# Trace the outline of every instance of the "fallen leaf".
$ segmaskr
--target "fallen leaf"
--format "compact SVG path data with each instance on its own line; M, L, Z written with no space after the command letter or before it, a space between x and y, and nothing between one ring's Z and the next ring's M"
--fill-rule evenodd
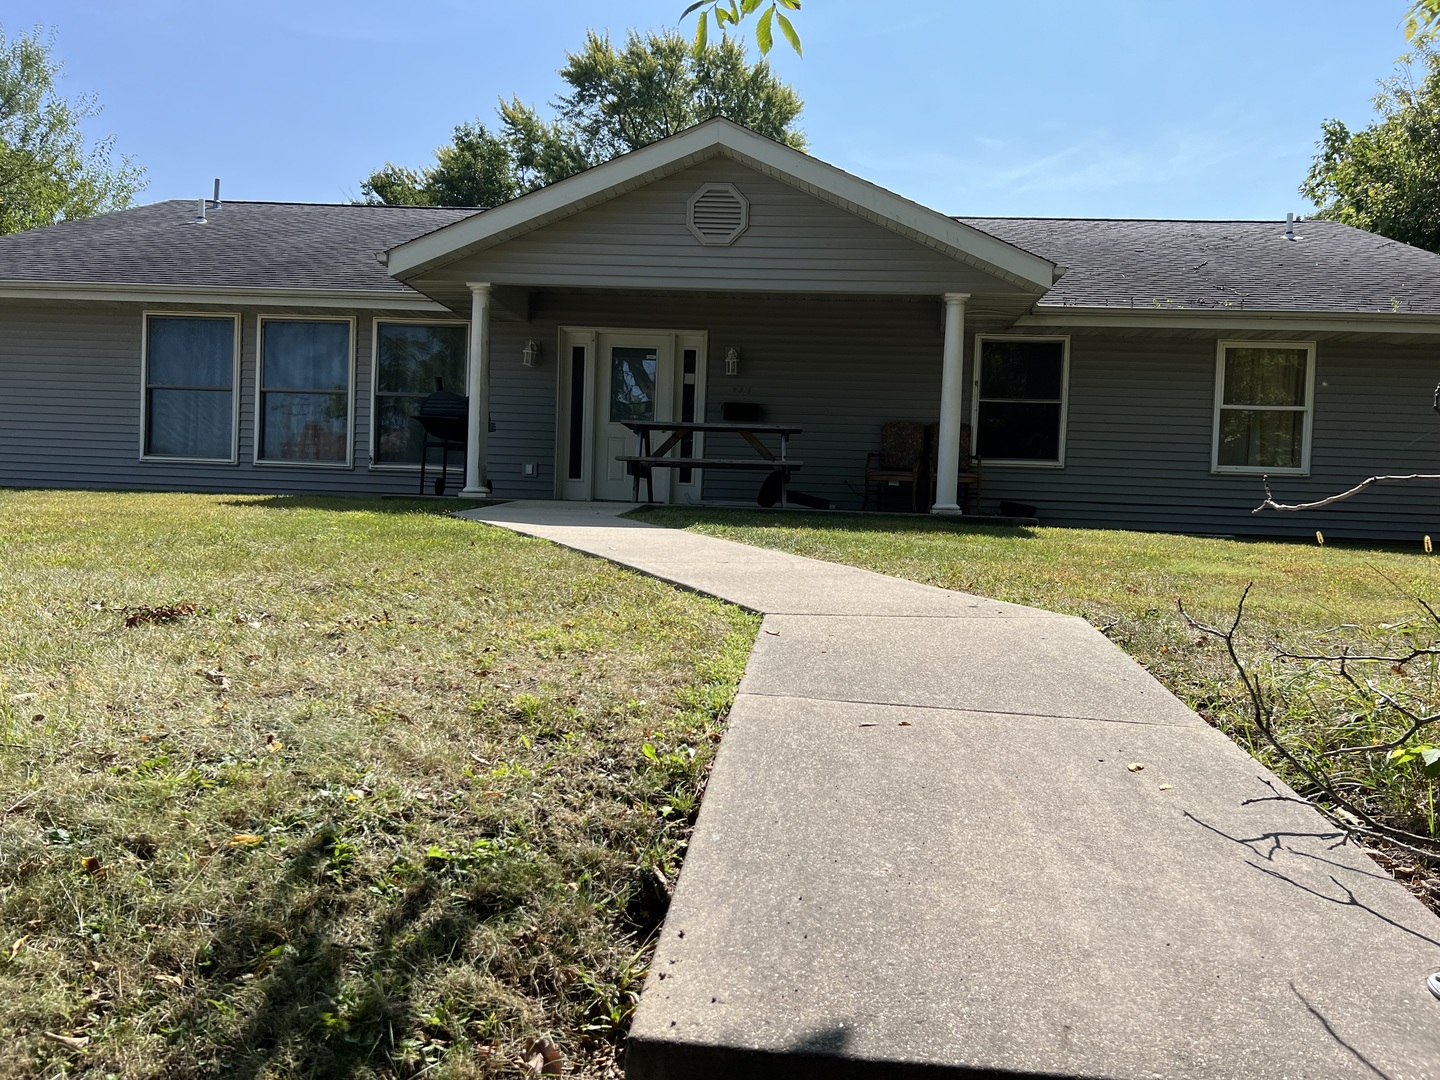
M777 630L768 630L763 631L768 635L773 636L780 636L781 632Z
M183 987L184 981L182 977L176 975L164 973L154 973L153 978L158 981L173 985L177 987Z
M263 842L264 838L262 835L246 833L237 833L231 837L226 846L252 846Z
M878 726L873 722L862 722L857 726L862 727L871 727Z
M1133 773L1141 771L1146 767L1143 763L1133 762L1126 765L1127 769Z
M81 869L85 872L94 875L99 875L102 871L101 863L98 858L91 856L81 858L80 863Z
M902 720L903 721L899 721L897 726L914 726L910 721L906 721Z
M27 692L25 693L18 693L11 696L11 701L17 703L32 701L39 697L37 692Z
M1173 785L1169 784L1162 784L1159 786L1159 790L1164 791L1172 790Z
M153 607L125 607L120 610L126 614L124 626L131 628L147 623L167 623L182 618L194 615L197 609L195 604L182 604Z
M45 1039L76 1050L85 1048L90 1041L89 1036L67 1036L47 1031L41 1032Z
M216 685L223 691L229 688L230 682L228 678L222 670L217 668L213 670L203 671L199 673L208 681Z
M16 940L12 945L9 951L8 961L14 961L22 950L29 939L31 935L24 935Z
M563 1061L558 1047L548 1039L541 1039L532 1042L527 1050L525 1066L536 1075L563 1075Z
M267 735L266 746L266 751L272 754L278 752L284 745L282 741L277 738L276 734L272 732Z

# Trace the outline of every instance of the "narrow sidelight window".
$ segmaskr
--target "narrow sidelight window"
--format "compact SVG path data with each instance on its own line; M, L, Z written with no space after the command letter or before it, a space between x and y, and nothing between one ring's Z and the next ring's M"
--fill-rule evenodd
M146 315L145 320L144 376L143 457L235 462L235 396L238 318L234 316L192 316Z
M975 455L987 462L1054 466L1063 464L1068 378L1068 338L983 338L978 339L975 388Z
M349 463L352 335L351 320L301 320L262 318L260 322L259 426L257 459L262 461L335 465Z
M424 398L435 391L438 378L446 390L463 396L466 392L468 328L465 324L433 324L379 321L376 330L376 359L373 422L375 426L373 463L387 465L419 465L425 432L413 418ZM438 462L438 449L431 456Z
M1218 349L1215 427L1212 468L1220 472L1308 473L1313 395L1314 343L1221 342Z
M586 348L582 345L574 345L571 351L571 367L567 477L572 480L583 480L584 452L584 439Z

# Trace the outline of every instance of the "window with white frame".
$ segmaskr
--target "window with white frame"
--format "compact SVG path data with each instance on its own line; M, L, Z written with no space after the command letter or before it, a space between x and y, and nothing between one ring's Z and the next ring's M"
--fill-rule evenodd
M234 316L146 315L144 329L143 457L233 462L235 458L235 394L238 318Z
M977 338L974 417L975 455L988 462L1042 465L1063 465L1068 375L1068 338L986 337Z
M459 323L377 322L375 347L374 434L373 463L379 465L419 465L425 432L413 418L424 398L439 388L462 395L466 393L468 325Z
M260 331L257 456L259 461L323 464L345 464L349 462L351 380L352 324L350 320L261 318Z
M1241 342L1220 342L1218 350L1213 466L1216 471L1302 473L1308 471L1313 394L1315 343Z

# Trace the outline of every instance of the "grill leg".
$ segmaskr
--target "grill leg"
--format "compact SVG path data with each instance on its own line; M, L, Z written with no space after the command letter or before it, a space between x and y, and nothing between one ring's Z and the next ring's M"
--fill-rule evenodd
M428 431L422 441L422 455L420 475L420 495L426 494L426 466L428 458L428 450L430 443Z

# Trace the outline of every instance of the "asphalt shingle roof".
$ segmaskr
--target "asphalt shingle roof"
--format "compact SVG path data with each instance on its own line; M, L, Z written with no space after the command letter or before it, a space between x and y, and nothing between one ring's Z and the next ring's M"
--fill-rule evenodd
M172 200L0 237L0 281L90 282L127 284L352 290L419 295L387 273L376 253L476 213L474 209L250 202L228 202L207 212L207 224L195 225L199 199Z
M1440 314L1440 256L1335 222L1310 219L1296 223L1296 241L1286 240L1284 221L1197 221L959 217L959 221L1070 269L1038 305L1042 310L1068 306L1155 309L1233 309L1271 311Z
M959 221L1069 269L1038 307L1104 307L1143 310L1219 309L1316 312L1440 314L1440 256L1333 222L1310 220L1297 223L1298 241L1286 241L1282 222L959 217ZM0 281L355 290L414 296L412 289L390 276L375 254L479 212L474 209L232 201L208 212L206 225L195 225L198 200L173 200L0 238Z

